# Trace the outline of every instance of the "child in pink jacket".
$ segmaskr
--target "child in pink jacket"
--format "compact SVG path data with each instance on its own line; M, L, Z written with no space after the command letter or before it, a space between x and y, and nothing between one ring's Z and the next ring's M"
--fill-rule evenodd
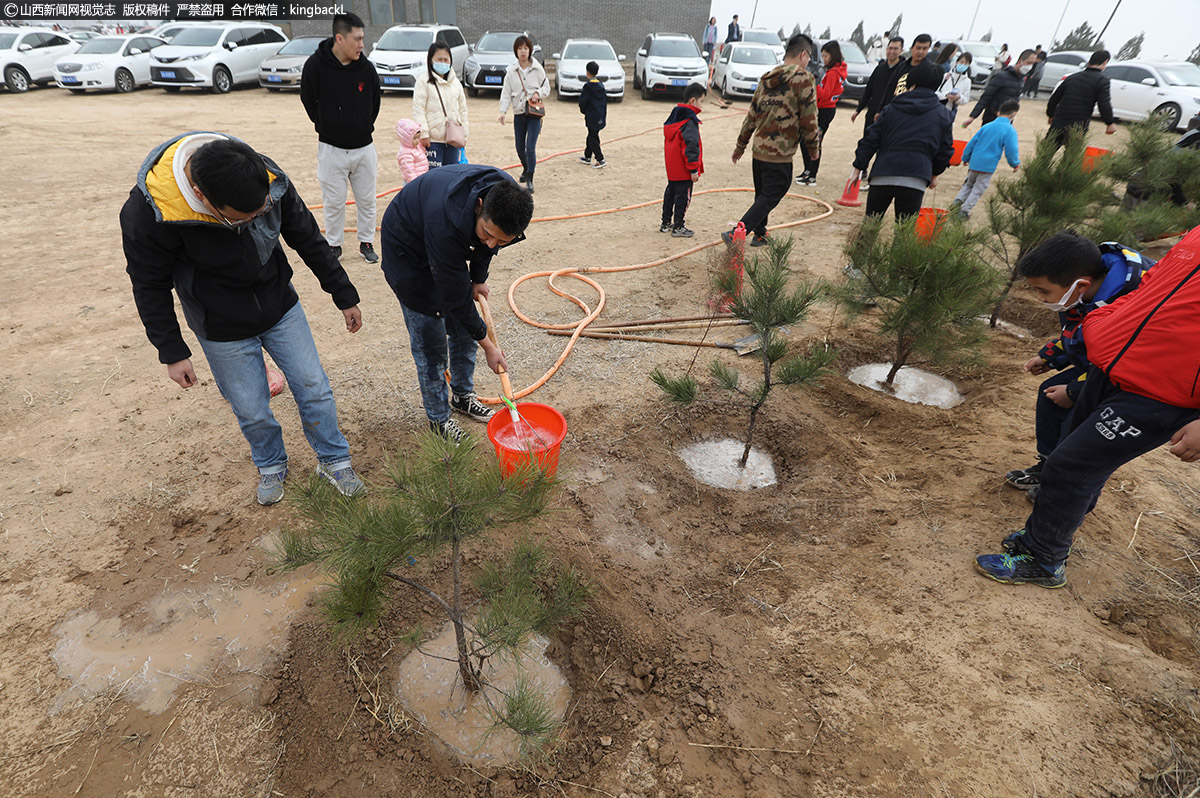
M421 175L427 172L429 167L425 148L421 142L421 132L420 125L412 119L405 118L399 120L396 124L396 134L400 142L397 157L402 176L406 184L411 182Z

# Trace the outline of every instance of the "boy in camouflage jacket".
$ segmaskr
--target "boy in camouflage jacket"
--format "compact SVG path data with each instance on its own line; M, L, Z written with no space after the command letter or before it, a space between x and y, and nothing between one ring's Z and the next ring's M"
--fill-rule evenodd
M753 233L752 246L765 246L769 215L787 192L792 180L792 162L802 137L810 155L815 160L821 156L817 113L815 80L807 68L814 44L806 35L796 34L788 41L783 64L767 72L760 80L739 135L732 157L733 163L738 163L752 139L752 170L755 193L754 202L740 220L747 231ZM727 244L732 243L732 231L721 234Z

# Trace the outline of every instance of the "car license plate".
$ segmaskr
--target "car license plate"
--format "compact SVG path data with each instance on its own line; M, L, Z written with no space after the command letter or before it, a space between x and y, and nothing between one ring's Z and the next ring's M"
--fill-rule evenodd
M162 79L176 79L176 74L174 70L161 70L160 75Z
M688 81L684 79L670 79L670 85L678 87L682 87L687 85Z
M758 84L757 82L750 84L749 90L753 92L754 91L756 91Z
M267 75L267 82L273 82L277 83L282 82L282 77L279 75Z
M79 83L78 77L73 76L69 76L63 75L61 81L65 84L75 84Z
M490 84L502 84L503 80L503 76L495 75L487 75L484 79L485 83Z
M400 81L399 77L385 76L382 79L384 85L399 85Z

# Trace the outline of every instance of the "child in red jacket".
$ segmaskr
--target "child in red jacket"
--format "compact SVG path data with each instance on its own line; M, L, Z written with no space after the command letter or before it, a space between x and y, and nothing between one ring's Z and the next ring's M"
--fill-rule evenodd
M707 92L703 84L691 83L685 90L684 101L673 109L663 126L665 159L668 182L663 198L661 233L671 232L673 237L693 237L695 232L685 227L685 215L691 199L693 183L698 180L703 171L703 154L698 115L701 111L700 103Z
M836 105L843 92L848 70L837 41L829 40L821 47L821 55L825 70L824 77L816 89L819 131L822 140L836 113ZM798 185L815 185L820 162L810 158L805 147L802 152L805 169L796 179Z

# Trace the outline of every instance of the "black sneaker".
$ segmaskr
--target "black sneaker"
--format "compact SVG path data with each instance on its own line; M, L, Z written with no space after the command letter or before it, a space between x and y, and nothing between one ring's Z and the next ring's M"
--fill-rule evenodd
M726 245L732 247L734 243L734 232L732 230L721 233L721 238Z
M1023 490L1028 490L1040 484L1040 476L1046 459L1039 456L1035 464L1025 469L1011 470L1004 475L1005 482L1013 487Z
M1039 564L1033 556L1025 553L1017 554L1002 553L976 556L976 568L985 576L1001 583L1014 585L1021 584L1032 584L1051 589L1064 587L1066 583L1065 566L1061 564L1052 568Z
M1003 551L1010 554L1017 553L1024 553L1025 551L1023 544L1018 544L1018 542L1025 533L1024 527L1009 534L1001 541L1000 545Z
M526 181L526 187L527 193L533 195L534 191L533 175L528 175Z
M1030 504L1034 504L1036 502L1040 489L1040 485L1036 485L1027 490L1025 494L1027 500Z
M467 434L462 428L452 417L443 422L438 422L430 421L430 427L436 432L455 444L462 444L468 440Z
M660 225L659 232L662 233L667 233L673 231L673 226L669 223L664 222Z
M487 422L495 412L495 410L479 401L474 393L461 396L451 396L450 405L452 409L465 414L476 421Z
M799 185L816 185L817 179L806 171L797 177L795 182Z
M335 258L340 260L343 250L342 246L331 246L331 250Z
M590 157L584 156L580 156L578 160L582 163L586 165L592 165L592 161Z
M755 234L750 242L750 246L755 247L759 247L768 246L769 242L768 236L764 235Z
M606 161L601 159L594 164L593 168L598 169L606 167Z
M526 183L530 177L526 171L522 171L517 179L519 183Z
M366 262L371 264L378 263L380 259L378 254L374 251L372 242L362 242L360 245L360 254Z
M695 235L694 231L689 229L684 226L672 227L671 234L672 237L689 238Z

